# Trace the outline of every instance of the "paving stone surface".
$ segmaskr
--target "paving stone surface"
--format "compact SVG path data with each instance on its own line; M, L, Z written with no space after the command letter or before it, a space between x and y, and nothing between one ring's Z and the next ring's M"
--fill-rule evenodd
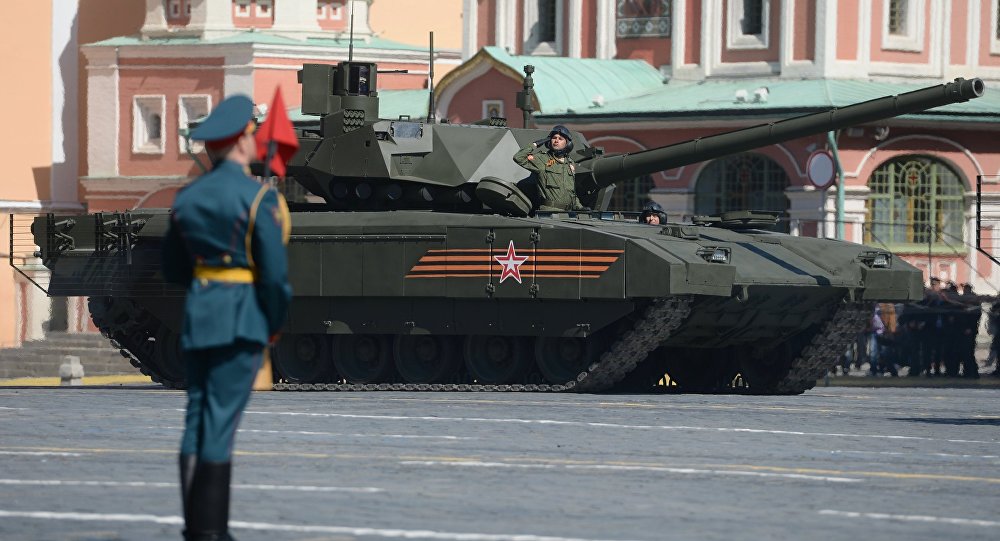
M563 541L568 540L754 539L887 540L996 539L1000 526L1000 395L995 389L873 389L829 387L792 397L673 395L401 394L255 393L238 434L232 509L233 533L240 541L394 539ZM0 540L163 540L180 538L176 456L185 395L155 387L0 389Z

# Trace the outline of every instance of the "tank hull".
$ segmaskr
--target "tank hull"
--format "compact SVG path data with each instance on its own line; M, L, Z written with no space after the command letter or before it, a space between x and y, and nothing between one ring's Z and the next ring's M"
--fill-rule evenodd
M922 273L897 259L884 269L871 265L872 249L855 244L762 231L674 224L651 226L586 214L517 218L422 211L388 212L295 212L289 252L290 278L295 295L284 334L273 352L280 389L458 389L563 391L650 390L668 380L690 391L725 391L737 388L764 393L798 393L813 386L866 324L872 302L909 302L922 297ZM184 387L184 378L177 337L182 325L183 290L164 283L159 273L159 242L167 228L168 210L155 210L116 219L133 224L130 242L102 246L101 215L37 218L33 228L45 265L51 269L50 295L90 296L93 321L136 366L167 386ZM54 232L73 242L53 242ZM73 221L69 230L53 225Z

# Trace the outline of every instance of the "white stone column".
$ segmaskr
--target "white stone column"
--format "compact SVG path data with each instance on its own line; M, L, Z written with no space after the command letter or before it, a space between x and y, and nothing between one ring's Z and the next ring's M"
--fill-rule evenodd
M144 37L156 37L164 35L168 33L168 27L166 19L166 10L164 0L146 0L146 14L144 22L140 32ZM59 3L61 8L63 3L57 0L53 3Z
M837 2L830 0L816 0L814 48L815 47L814 59L819 76L824 78L828 76L836 60L836 44L837 32L835 31L837 18Z
M352 12L353 16L354 33L355 37L367 38L372 35L372 31L369 25L369 6L373 0L349 0L346 7L348 8L346 13L348 18L348 25L351 25Z
M463 26L462 49L462 58L463 62L475 55L478 51L478 0L463 0Z
M520 53L516 43L516 19L515 4L514 0L508 0L507 2L496 2L495 23L496 46L506 49L509 53L515 55Z
M242 94L254 98L254 81L253 50L249 45L229 52L225 56L224 79L224 96L230 96L236 94Z
M595 30L596 58L601 59L613 59L616 54L616 7L615 0L597 0L596 11L596 26Z
M582 0L568 0L568 18L567 49L566 56L573 58L580 58L582 55Z
M78 4L74 2L65 2L58 0L52 0L52 41L51 56L52 96L52 168L50 182L50 191L52 202L77 202L78 174L78 79L78 68L79 46L77 38L76 26Z
M317 18L316 2L296 1L285 0L274 2L274 24L272 28L272 32L290 37L303 39L311 35L320 35L322 31Z
M210 39L224 37L232 34L237 31L233 24L233 10L231 0L191 0L191 17L187 28L189 33L200 36L204 39Z
M106 47L83 47L83 52L87 62L87 144L88 168L87 175L93 177L116 177L119 171L118 164L119 153L118 148L120 120L118 99L119 93L119 69L116 48Z

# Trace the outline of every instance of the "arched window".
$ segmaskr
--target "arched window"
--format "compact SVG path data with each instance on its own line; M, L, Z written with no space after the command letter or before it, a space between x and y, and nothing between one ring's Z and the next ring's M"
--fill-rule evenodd
M612 194L609 210L631 212L639 212L649 199L649 192L654 186L653 178L649 175L645 175L633 179L618 183Z
M907 156L885 163L874 171L868 183L871 192L866 203L868 226L865 230L864 240L866 244L919 249L926 247L928 243L946 249L964 252L963 196L964 186L957 174L945 164L932 158L919 156Z
M775 162L766 156L750 153L745 153L715 160L703 169L697 180L695 198L695 215L706 215L737 210L756 210L777 211L787 213L789 202L785 192L790 182L784 170ZM788 232L788 221L783 219L775 229Z

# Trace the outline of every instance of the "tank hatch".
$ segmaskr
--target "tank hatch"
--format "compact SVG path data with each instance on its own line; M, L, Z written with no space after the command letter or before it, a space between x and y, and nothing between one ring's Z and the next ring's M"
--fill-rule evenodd
M723 228L733 230L767 228L775 225L781 213L776 211L742 210L740 211L731 211L718 214L703 216L696 216L692 218L692 222L697 225L702 225Z

